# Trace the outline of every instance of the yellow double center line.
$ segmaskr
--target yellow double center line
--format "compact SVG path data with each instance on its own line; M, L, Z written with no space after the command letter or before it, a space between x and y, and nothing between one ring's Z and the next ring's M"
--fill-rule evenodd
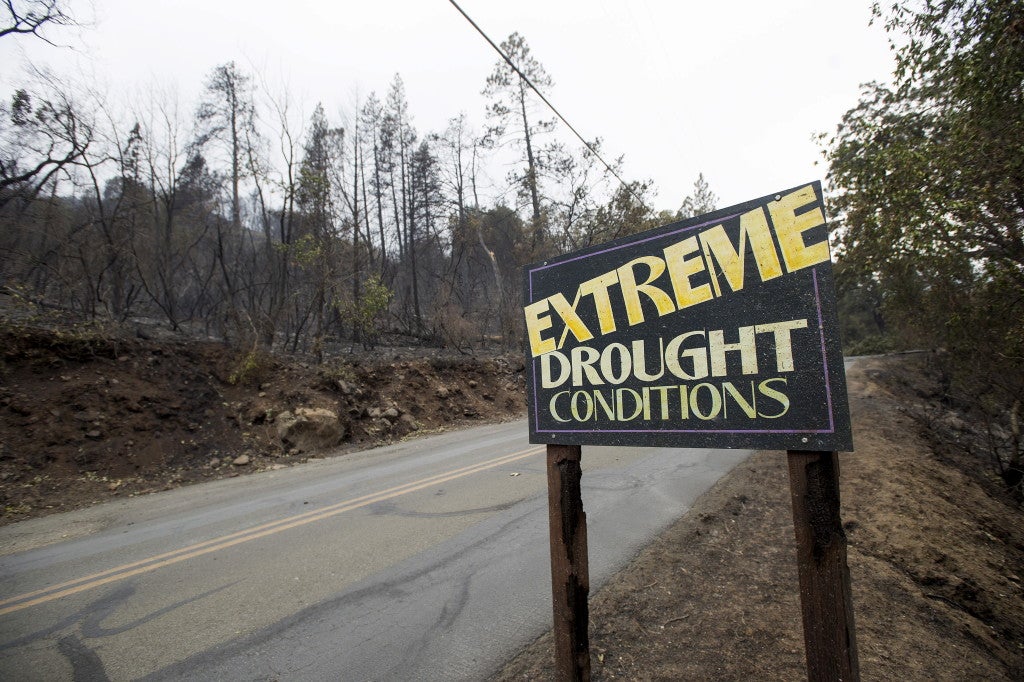
M544 447L535 447L481 463L464 467L363 496L271 522L126 564L111 569L0 601L0 616L96 588L111 583L294 528L332 517L342 513L507 464L541 453Z

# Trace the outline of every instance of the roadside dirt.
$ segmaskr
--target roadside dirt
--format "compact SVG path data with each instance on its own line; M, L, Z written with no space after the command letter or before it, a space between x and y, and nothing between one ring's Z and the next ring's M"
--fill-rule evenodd
M442 351L388 348L372 353L349 354L319 366L286 362L264 353L239 353L216 343L130 339L80 332L9 328L0 331L0 525L59 511L66 511L120 496L134 496L205 480L294 465L328 450L334 454L473 423L522 415L525 380L521 358L498 355L470 357Z
M1024 680L1024 513L979 460L935 437L939 424L968 424L938 405L926 357L865 359L848 373L856 452L841 456L842 514L847 535L862 680ZM591 598L591 646L594 680L806 680L786 455L780 452L760 452L720 481L695 507ZM494 680L553 680L553 644L549 633L518 655ZM591 536L591 550L602 539Z

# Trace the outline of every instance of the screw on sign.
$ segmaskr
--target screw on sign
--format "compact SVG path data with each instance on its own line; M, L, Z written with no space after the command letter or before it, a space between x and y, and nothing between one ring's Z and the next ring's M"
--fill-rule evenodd
M788 450L808 671L811 680L859 679L845 540L840 521L837 452L853 449L821 185L816 182L524 267L528 409L531 442L547 444L552 568L557 674L562 680L589 679L586 519L578 486L583 445Z

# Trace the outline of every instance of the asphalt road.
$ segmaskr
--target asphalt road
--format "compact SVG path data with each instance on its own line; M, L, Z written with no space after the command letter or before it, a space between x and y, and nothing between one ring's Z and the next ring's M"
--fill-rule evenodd
M0 528L0 680L477 680L485 677L551 624L544 447L528 445L526 423L521 421L422 438L390 447L261 474L213 482ZM597 588L663 528L683 514L696 498L750 452L584 447L583 500L587 512L592 590Z

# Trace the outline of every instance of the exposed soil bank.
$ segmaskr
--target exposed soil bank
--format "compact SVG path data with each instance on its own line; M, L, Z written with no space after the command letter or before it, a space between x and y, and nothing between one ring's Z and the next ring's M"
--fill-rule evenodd
M0 330L0 524L73 509L118 496L142 494L203 480L301 463L311 456L334 455L427 432L522 415L524 408L523 361L517 356L468 357L436 350L386 348L374 353L347 355L318 366L293 362L262 353L240 353L217 343L151 341L34 329Z

